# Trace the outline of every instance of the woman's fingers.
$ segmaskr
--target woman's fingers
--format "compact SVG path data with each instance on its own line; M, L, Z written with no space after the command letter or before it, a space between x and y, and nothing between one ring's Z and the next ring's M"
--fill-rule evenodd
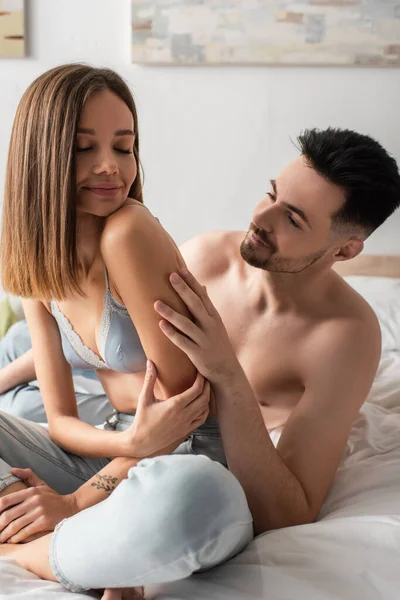
M33 535L42 532L43 528L41 526L39 520L34 520L36 521L31 522L26 526L20 529L17 534L13 535L10 539L10 543L20 543L26 540Z
M27 488L27 489L12 493L5 496L0 499L0 516L4 510L6 510L12 506L19 504L31 496L34 488Z
M202 415L205 411L209 411L210 389L210 385L208 381L205 381L203 390L200 395L197 396L188 406L191 412L191 420L198 419L200 415Z
M203 376L198 372L196 378L192 386L180 394L175 400L179 406L180 411L185 407L189 405L200 396L202 395L205 385Z
M191 425L193 430L204 424L207 420L209 413L209 409L205 409L195 420L192 421Z
M197 344L199 341L199 329L191 320L172 309L172 308L161 301L156 301L154 305L155 310L165 319L170 323L178 330Z
M15 468L11 468L11 472L22 480L30 486L35 487L39 487L47 484L37 476L30 468L25 469Z
M0 543L6 543L9 539L10 543L19 543L16 541L14 541L15 536L21 532L24 528L32 523L32 515L24 514L18 518L10 523L2 532L0 538Z
M5 543L6 539L7 539L6 532L11 523L23 515L27 512L27 508L25 503L16 506L4 512L0 518L0 543Z

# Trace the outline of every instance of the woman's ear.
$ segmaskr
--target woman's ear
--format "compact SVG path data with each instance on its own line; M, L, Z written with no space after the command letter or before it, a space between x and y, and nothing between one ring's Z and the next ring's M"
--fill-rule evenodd
M361 239L357 238L352 238L349 240L337 250L334 256L335 261L344 261L349 260L355 257L362 252L364 247L364 243Z

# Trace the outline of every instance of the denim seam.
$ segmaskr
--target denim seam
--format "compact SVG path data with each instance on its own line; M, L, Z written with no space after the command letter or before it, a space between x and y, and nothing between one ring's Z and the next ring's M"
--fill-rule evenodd
M57 459L42 451L39 447L34 445L19 437L14 430L10 429L6 423L0 421L0 428L3 428L4 430L21 444L27 448L32 451L61 468L65 471L80 478L84 481L88 481L91 476L86 477L82 472L68 466L64 464Z
M56 546L56 538L58 534L59 528L53 532L50 544L49 553L49 562L52 570L55 576L60 583L67 589L75 593L80 593L88 590L91 588L85 588L81 586L75 584L69 581L59 566L58 557Z

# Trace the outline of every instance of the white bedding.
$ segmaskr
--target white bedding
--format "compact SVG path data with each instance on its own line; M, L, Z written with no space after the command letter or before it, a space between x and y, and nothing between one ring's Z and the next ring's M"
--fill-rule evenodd
M259 537L240 555L224 565L181 582L147 588L145 597L154 600L247 600L251 599L290 600L399 600L400 596L400 280L351 277L349 281L371 302L380 320L384 339L382 360L373 388L353 427L338 471L317 523L270 532ZM20 568L13 560L2 558L0 562L0 598L66 600L87 598L89 594L71 594L57 584L42 581Z

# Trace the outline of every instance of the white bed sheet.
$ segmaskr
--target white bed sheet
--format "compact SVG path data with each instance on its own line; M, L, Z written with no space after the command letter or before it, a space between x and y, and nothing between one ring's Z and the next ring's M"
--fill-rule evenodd
M400 280L387 280L361 277L348 279L373 305L380 319L384 340L384 350L379 370L369 397L352 429L342 460L330 492L323 506L318 523L269 532L259 537L238 556L220 567L179 582L150 587L146 591L146 597L155 600L245 600L253 599L290 600L399 600L400 596L400 286ZM71 594L57 584L42 581L21 568L13 560L2 558L0 562L0 599L11 597L16 600L28 598L63 600L81 600L94 594Z

